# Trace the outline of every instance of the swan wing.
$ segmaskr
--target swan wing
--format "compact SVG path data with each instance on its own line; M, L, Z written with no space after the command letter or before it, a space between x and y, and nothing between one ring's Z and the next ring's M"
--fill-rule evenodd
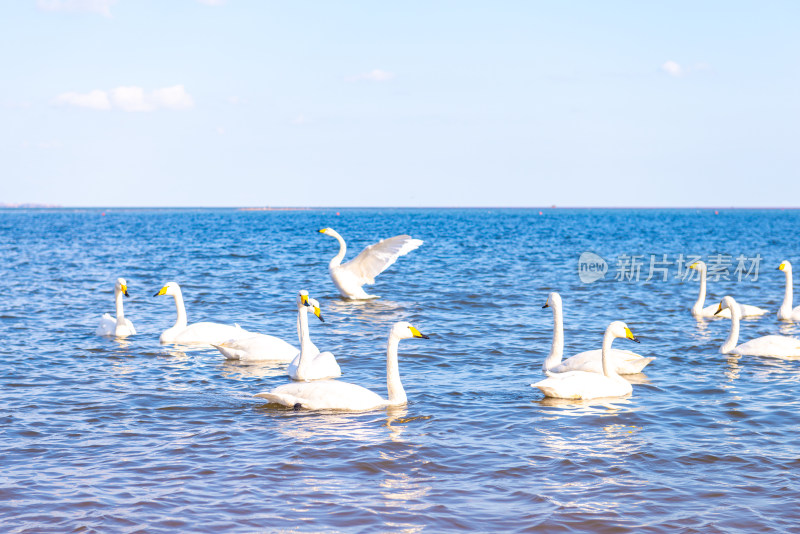
M551 373L546 379L530 385L541 390L545 396L550 397L569 399L588 399L623 396L632 392L632 386L626 380L614 380L601 374L582 371L573 371L564 373Z
M352 274L363 284L375 284L374 278L394 263L399 257L408 253L422 245L424 241L405 235L393 236L365 248L360 254L350 261L342 265L341 268Z
M96 335L107 336L111 336L115 335L116 321L110 314L106 313L101 318L100 324L95 332Z
M302 374L298 373L300 357L300 353L294 358L287 369L287 373L292 380L304 381L328 379L340 377L342 373L339 365L334 356L331 352L323 352L311 357L311 361Z
M242 360L275 361L283 361L288 362L300 354L298 349L280 338L264 334L252 334L246 337L234 338L218 344L213 344L226 358Z
M136 334L136 331L134 326L130 319L125 318L125 322L128 328L130 335L132 335Z
M301 408L312 410L326 410L363 411L386 406L388 402L370 390L354 384L332 380L322 380L313 382L297 382L280 386L269 392L259 393L255 396L268 399L272 402L293 407L299 404Z
M172 336L167 340L168 342L183 343L222 344L232 339L237 339L245 336L252 335L252 333L240 327L210 322L200 322L189 325L184 329Z
M788 336L770 335L753 339L734 348L731 352L736 354L785 358L793 358L800 357L800 339Z
M740 308L741 316L744 317L757 316L765 314L769 311L768 310L754 306L750 305L746 305L740 304Z
M556 373L562 373L572 371L585 371L595 373L603 374L602 363L602 349L597 349L579 353L565 360L560 364L550 370ZM643 368L651 362L655 358L646 358L638 354L628 350L612 349L609 352L608 356L612 366L618 374L635 374L641 372Z

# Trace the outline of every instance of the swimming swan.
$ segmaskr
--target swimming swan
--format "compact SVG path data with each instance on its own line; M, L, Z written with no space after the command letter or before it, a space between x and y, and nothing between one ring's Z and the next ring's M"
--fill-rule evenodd
M549 377L530 386L539 388L546 397L551 397L569 399L588 399L623 396L632 393L632 385L614 371L608 356L614 338L623 338L638 342L626 324L616 320L610 324L605 332L602 347L602 354L603 374L584 371L571 371L563 373L555 373L547 372Z
M561 296L555 292L551 292L543 308L551 307L553 311L554 323L553 338L550 352L542 367L544 373L548 371L559 373L578 370L599 373L603 373L602 360L602 349L598 349L582 352L562 361L564 342L562 307ZM636 374L656 358L647 358L631 351L611 348L607 355L613 369L619 374Z
M308 297L307 292L302 299L302 306L298 308L298 327L300 334L301 349L299 354L293 359L288 368L288 374L293 380L306 381L340 377L342 373L334 355L330 352L320 352L310 340L307 315L309 306L313 310L318 319L323 322L318 301Z
M783 302L777 314L779 320L792 321L800 321L800 306L796 307L792 310L793 297L792 267L790 261L784 261L779 265L778 269L784 272L786 280L785 293Z
M221 343L234 338L242 337L251 333L237 325L233 326L210 322L201 322L188 325L186 312L181 290L177 282L169 282L158 291L154 296L170 295L174 297L177 313L177 319L174 325L162 333L160 337L160 343L208 344Z
M724 354L732 354L777 357L800 357L800 339L788 336L770 335L756 338L737 346L739 333L739 322L740 318L736 302L731 296L725 296L717 308L721 312L727 309L733 310L731 324L731 329L728 337L721 347L720 352Z
M228 359L247 361L268 361L291 362L300 352L296 347L275 336L258 333L250 333L246 336L232 339L220 344L211 344L216 348ZM302 340L302 333L300 327L300 318L301 308L306 309L307 304L301 303L301 297L308 301L308 293L304 289L298 293L297 302L298 320L297 318L298 338Z
M107 313L102 316L100 324L96 330L96 335L106 336L125 337L136 334L134 326L130 320L124 317L123 306L123 295L128 298L127 283L124 278L118 278L115 283L114 294L115 292L116 318Z
M391 328L387 348L387 378L388 400L361 386L335 380L327 380L311 382L298 382L280 386L269 392L257 393L257 397L266 398L271 402L281 404L285 406L313 410L329 409L334 410L361 411L406 404L407 398L400 380L397 352L400 339L420 338L429 339L407 322L398 322Z
M338 254L329 262L329 271L332 279L343 297L349 299L371 299L380 297L367 294L361 286L368 284L374 284L376 276L393 264L399 257L408 253L423 244L422 240L412 238L407 235L400 235L383 240L367 247L357 256L345 264L341 264L346 252L346 244L342 237L334 230L330 228L323 228L318 232L334 237L339 242L340 248Z
M706 295L706 287L707 267L705 263L701 261L697 261L689 265L689 269L698 270L700 273L700 290L698 298L691 310L692 315L697 318L702 318L721 317L730 318L730 311L726 309L718 315L716 313L718 307L715 305L704 307ZM767 313L767 310L754 306L737 304L740 309L740 317L758 316Z

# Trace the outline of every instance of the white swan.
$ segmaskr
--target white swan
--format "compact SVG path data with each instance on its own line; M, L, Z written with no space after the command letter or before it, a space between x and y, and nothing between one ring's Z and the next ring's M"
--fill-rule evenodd
M327 380L311 382L298 382L279 386L271 391L256 394L257 397L266 398L271 402L290 407L314 410L325 410L364 411L388 406L403 405L408 401L400 379L397 352L400 339L428 338L407 322L398 322L391 328L387 348L387 378L388 400L369 390L354 384L333 380Z
M96 335L106 336L125 337L136 334L134 326L130 320L124 317L123 306L123 295L128 298L127 283L124 278L118 278L115 283L114 294L115 292L116 318L107 313L102 316L100 324L96 330Z
M259 333L251 333L239 338L235 338L219 344L211 344L216 348L228 359L247 361L270 361L291 362L300 352L296 347L277 337ZM308 292L302 289L298 294L296 301L298 314L297 323L298 336L302 343L303 338L300 322L301 309L304 313L308 305Z
M784 299L782 304L778 311L777 315L779 320L800 322L800 306L796 307L792 310L793 297L792 267L790 261L784 261L779 265L778 269L784 272L786 281Z
M200 322L189 325L181 290L177 282L169 282L158 291L154 296L170 295L174 297L177 313L177 319L174 325L162 333L160 337L160 343L208 344L221 343L234 338L242 337L251 333L237 325L233 326L210 322Z
M699 318L710 318L716 316L730 318L730 310L725 310L718 315L716 313L718 307L715 305L704 306L706 295L706 289L707 267L703 261L696 261L689 266L689 269L699 270L700 274L700 290L698 298L691 310L693 316ZM740 309L740 317L758 316L767 313L767 310L754 306L737 304Z
M298 326L301 348L300 352L292 361L287 370L289 376L294 380L302 381L317 380L329 378L336 378L341 376L341 369L334 356L331 352L320 352L310 340L308 324L308 307L312 308L316 316L323 322L318 301L308 297L306 292L302 307L298 308Z
M371 299L380 297L367 294L361 286L368 284L374 284L376 276L393 264L399 257L408 253L423 244L422 240L412 238L407 235L400 235L383 240L367 247L357 256L345 264L341 264L346 252L346 244L342 237L334 230L330 228L323 228L318 232L334 237L339 242L340 248L338 254L329 262L329 271L334 283L343 297L349 299Z
M616 321L610 324L605 332L602 347L602 354L603 374L584 371L571 371L563 373L549 373L547 378L530 386L539 388L546 397L573 399L588 399L623 396L632 392L632 385L614 371L608 356L614 338L626 338L638 342L624 322Z
M555 292L551 292L543 308L551 307L553 311L554 323L553 338L550 352L542 367L544 373L548 371L559 373L578 370L599 373L603 373L602 354L602 349L598 349L582 352L562 361L564 342L562 303L560 295ZM631 351L611 348L606 356L617 374L637 374L655 358L647 358Z
M725 296L717 308L720 313L726 309L732 310L731 329L728 337L721 347L720 352L724 354L732 354L777 357L800 357L800 339L788 336L770 335L756 338L737 346L739 333L739 323L740 317L737 304L731 296Z

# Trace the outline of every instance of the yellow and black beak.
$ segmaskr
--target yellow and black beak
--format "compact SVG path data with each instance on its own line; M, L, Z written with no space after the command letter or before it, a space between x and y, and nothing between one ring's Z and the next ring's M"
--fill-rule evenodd
M542 306L543 310L544 308L548 308L549 307L549 303L547 302Z
M319 307L315 306L313 306L313 310L315 315L321 322L325 322L321 314L321 311Z
M413 326L409 327L412 334L414 338L430 339L429 338L429 336L423 334L418 330L414 327Z
M301 295L301 304L308 307L310 306L309 299L308 295Z
M688 266L689 269L697 269L697 262L695 262Z
M156 297L154 296L159 296L166 295L167 290L167 286L164 286L157 292L152 296Z
M722 305L720 304L719 303L717 311L713 314L716 315L717 315L723 311Z
M320 233L324 233L322 234L326 233L327 229L328 228L323 228L317 231Z
M781 271L784 271L785 267L785 264L783 263L781 263L778 267L777 269Z
M636 338L632 333L630 329L626 327L625 331L626 333L626 338L635 342L640 343L639 339Z
M130 296L127 289L127 285L121 285L121 289L124 296L128 297Z

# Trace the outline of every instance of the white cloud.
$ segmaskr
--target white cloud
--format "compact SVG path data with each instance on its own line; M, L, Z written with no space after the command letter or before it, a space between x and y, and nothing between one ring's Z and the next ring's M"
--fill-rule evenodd
M379 69L373 69L372 71L365 73L360 74L356 76L350 78L350 80L356 81L357 80L365 80L377 82L384 82L392 79L396 76L394 73L386 71Z
M44 11L83 12L96 13L109 18L112 16L110 9L112 5L118 0L37 0L37 9Z
M127 112L146 111L152 111L154 108L151 103L146 101L144 90L139 87L131 86L129 87L118 87L110 91L111 100L115 107Z
M681 65L674 61L669 60L661 65L661 70L670 75L676 77L680 77L684 75L684 70Z
M148 94L141 87L133 86L120 86L109 91L95 90L85 94L71 92L62 94L56 97L55 103L99 110L117 109L127 112L147 112L159 109L170 109L177 110L188 109L194 106L193 98L186 91L183 84L154 90Z
M83 94L72 92L64 93L56 97L55 103L63 105L68 105L78 107L83 107L98 110L108 110L112 108L106 91L95 90L88 93Z
M155 107L178 110L183 109L188 109L194 106L193 99L186 91L183 85L178 85L154 90L151 96L151 101Z

